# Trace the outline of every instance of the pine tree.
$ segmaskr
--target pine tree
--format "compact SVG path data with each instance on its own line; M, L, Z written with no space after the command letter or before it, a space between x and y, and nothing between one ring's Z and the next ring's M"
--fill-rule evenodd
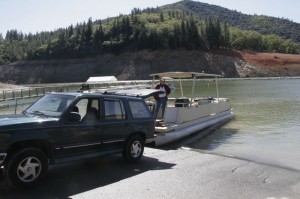
M230 36L229 29L227 23L228 22L224 22L223 27L223 47L228 48L230 48Z
M102 24L100 24L98 28L95 32L93 38L93 43L96 48L96 49L100 49L102 44L104 40L104 34Z
M175 24L174 27L174 48L176 49L181 47L181 43L180 42L182 35L179 24Z
M181 23L181 37L180 42L182 47L186 47L187 45L187 40L186 36L187 34L185 22L182 18Z
M198 49L199 47L199 35L198 28L193 18L194 17L190 17L190 18L187 24L188 24L188 35L189 45L188 47L192 49Z
M85 35L85 39L86 43L90 43L92 38L92 32L93 34L92 27L92 18L89 18L86 28L84 35Z
M68 37L69 39L72 35L73 37L74 31L73 25L71 25L70 27L69 25L68 32Z
M164 22L164 16L162 10L160 13L160 21L163 22Z

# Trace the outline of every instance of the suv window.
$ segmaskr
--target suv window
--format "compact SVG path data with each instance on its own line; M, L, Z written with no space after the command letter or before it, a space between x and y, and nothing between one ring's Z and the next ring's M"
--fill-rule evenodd
M144 105L146 104L141 101L129 101L129 105L132 113L132 117L136 119L141 118L147 118L151 117L151 115L149 111L147 106Z
M117 99L111 99L105 98L104 101L105 120L115 120L126 119L127 116L125 110L124 105L122 101Z
M70 96L64 95L66 96L58 95L46 95L37 102L27 109L26 112L30 113L43 114L48 116L52 116L56 117L60 116L63 112L69 105L73 100L76 97L72 96Z
M99 100L97 99L89 98L85 98L78 101L71 111L72 112L77 112L80 116L82 118L81 121L84 122L91 122L95 121L99 119Z

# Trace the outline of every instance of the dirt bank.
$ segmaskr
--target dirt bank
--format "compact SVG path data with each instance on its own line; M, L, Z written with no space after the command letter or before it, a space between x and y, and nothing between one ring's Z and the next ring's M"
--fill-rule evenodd
M254 77L287 76L300 76L300 55L293 55L258 53L231 51L221 51L211 52L195 51L177 50L175 51L167 50L161 51L150 51L128 52L118 55L108 54L92 58L78 59L56 60L28 61L21 61L6 65L0 66L0 82L16 84L52 83L75 82L85 82L90 76L116 76L118 80L150 79L148 74L169 71L190 71L222 74L226 77Z
M26 87L11 84L1 83L0 81L0 92L1 90L10 89L21 89Z

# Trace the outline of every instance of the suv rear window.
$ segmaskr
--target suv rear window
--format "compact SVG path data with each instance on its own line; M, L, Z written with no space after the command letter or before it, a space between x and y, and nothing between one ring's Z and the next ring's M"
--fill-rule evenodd
M141 101L129 101L129 105L132 113L132 117L137 119L140 118L147 118L151 117L151 114L147 106Z

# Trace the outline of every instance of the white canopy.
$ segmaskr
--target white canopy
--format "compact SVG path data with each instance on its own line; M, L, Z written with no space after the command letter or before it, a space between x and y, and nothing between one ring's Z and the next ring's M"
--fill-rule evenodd
M218 84L217 77L221 77L221 75L215 74L209 74L202 72L203 73L195 72L165 72L161 73L151 74L149 75L153 77L153 79L154 81L156 77L164 77L179 78L180 80L180 87L182 98L183 96L183 89L181 81L181 79L191 78L193 79L192 92L192 101L194 96L195 83L195 79L198 77L215 77L216 81L216 84L217 98L219 98Z
M149 75L155 77L155 76L162 77L181 78L185 78L202 77L221 77L221 75L215 74L211 74L195 72L165 72L161 73L151 74Z
M114 76L101 76L97 77L91 77L86 81L89 82L113 82L117 81L117 78Z

